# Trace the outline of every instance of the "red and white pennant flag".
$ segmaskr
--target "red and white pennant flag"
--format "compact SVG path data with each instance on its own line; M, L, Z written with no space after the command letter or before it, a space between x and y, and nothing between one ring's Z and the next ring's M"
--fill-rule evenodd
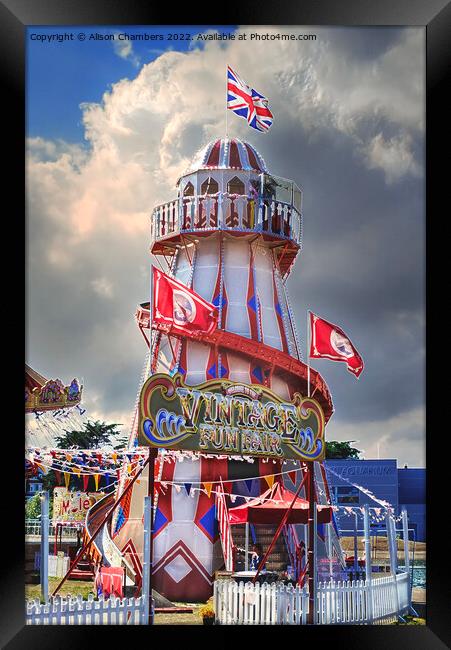
M152 266L153 295L152 308L152 325L157 325L159 329L175 334L204 333L210 334L217 328L218 314L217 308L212 304L206 301L196 293L181 283L165 274L156 268Z
M348 370L358 378L363 370L364 366L363 360L355 347L341 328L323 319L311 312L310 312L310 333L311 331L309 356L312 358L327 358L334 361L346 362Z

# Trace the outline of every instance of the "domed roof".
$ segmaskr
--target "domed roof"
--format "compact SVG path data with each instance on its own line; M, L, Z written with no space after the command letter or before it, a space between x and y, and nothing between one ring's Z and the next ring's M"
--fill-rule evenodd
M188 169L184 175L203 169L233 169L250 171L254 171L259 173L268 171L265 162L262 157L253 146L236 138L232 139L226 138L219 138L202 147L194 157L192 162Z

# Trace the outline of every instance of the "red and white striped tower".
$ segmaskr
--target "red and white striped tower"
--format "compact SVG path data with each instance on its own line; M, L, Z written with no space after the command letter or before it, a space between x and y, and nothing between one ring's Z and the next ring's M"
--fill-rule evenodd
M154 331L149 372L181 373L189 386L220 377L243 383L265 385L287 401L297 392L307 396L307 366L303 363L285 282L301 249L302 235L301 191L292 181L275 177L268 172L265 162L252 145L237 139L222 138L211 142L199 151L188 170L177 182L177 198L154 209L151 218L151 252L161 260L168 273L217 307L219 311L219 329L214 338L178 338ZM235 494L259 494L267 485L260 477L280 471L280 465L257 458L254 463L202 457L164 462L159 455L156 479L184 484L181 488L169 485L164 494L159 493L154 526L154 558L153 587L172 600L204 600L212 594L213 573L224 563L215 515L214 494L189 489L209 482L237 480L232 486ZM147 479L145 474L115 515L111 532L113 540L139 572L141 563L143 498L147 492ZM310 393L323 407L327 422L333 411L330 393L319 373L310 369ZM143 303L137 310L137 323L145 335L149 325L149 303ZM253 482L237 482L240 477L253 477ZM137 439L134 427L131 444Z

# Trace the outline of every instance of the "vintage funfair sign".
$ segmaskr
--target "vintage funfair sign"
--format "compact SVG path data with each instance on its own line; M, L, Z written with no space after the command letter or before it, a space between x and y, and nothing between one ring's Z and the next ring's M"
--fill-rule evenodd
M295 394L291 402L284 402L272 391L261 385L249 385L218 379L192 386L185 385L181 375L155 374L148 379L142 388L140 402L139 444L163 448L192 450L208 453L285 458L308 461L322 461L325 456L325 420L323 411L316 400Z

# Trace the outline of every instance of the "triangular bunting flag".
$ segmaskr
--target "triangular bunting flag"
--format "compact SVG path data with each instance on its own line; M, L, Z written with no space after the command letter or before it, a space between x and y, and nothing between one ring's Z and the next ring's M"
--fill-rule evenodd
M57 470L54 470L55 474L55 478L56 478L57 485L60 485L61 483L61 472Z
M190 495L191 485L193 484L189 483L185 483L184 485L186 492L188 496Z
M294 485L296 484L297 474L297 472L296 471L287 472L290 479Z
M66 472L64 472L64 478L66 489L67 490L69 489L70 479L70 474Z
M100 475L98 474L94 474L95 487L95 491L98 491Z
M210 497L212 490L213 484L210 482L205 482L204 481L203 486L205 489L208 497Z
M270 488L272 487L274 483L275 477L274 475L264 475L263 477L268 485L269 489Z
M249 492L251 491L253 482L253 479L249 479L244 481Z
M83 476L83 489L86 493L88 487L89 479L89 475L85 474Z

